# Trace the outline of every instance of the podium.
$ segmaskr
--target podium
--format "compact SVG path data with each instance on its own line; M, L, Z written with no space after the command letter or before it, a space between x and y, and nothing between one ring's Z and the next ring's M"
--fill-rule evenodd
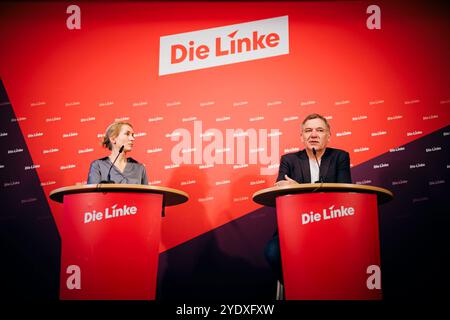
M373 186L333 183L297 184L260 190L253 195L253 199L256 203L277 208L277 218L283 273L286 300L382 300L378 214L378 205L392 200L393 194L388 190Z
M128 184L97 184L65 187L50 191L50 198L63 204L63 215L59 230L62 246L61 253L60 300L155 300L156 290L161 218L165 207L181 204L188 200L188 194L178 190L162 187Z

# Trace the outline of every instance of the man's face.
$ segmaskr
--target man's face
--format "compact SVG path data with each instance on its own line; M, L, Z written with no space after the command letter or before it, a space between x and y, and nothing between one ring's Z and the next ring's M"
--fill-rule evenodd
M307 149L312 150L313 147L318 151L324 150L329 141L330 137L330 133L324 121L320 118L317 118L306 121L302 129L301 140Z

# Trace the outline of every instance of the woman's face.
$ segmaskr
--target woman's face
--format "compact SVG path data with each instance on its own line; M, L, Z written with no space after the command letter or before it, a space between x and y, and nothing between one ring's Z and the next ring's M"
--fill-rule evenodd
M113 150L119 150L122 146L123 144L124 148L123 152L128 152L132 150L135 138L134 137L134 132L133 128L128 125L122 125L119 133L117 137L113 138L111 138L111 142L113 143Z

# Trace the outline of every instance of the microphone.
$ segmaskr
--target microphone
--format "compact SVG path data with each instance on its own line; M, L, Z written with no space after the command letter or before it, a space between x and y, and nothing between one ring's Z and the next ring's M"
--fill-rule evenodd
M122 145L120 149L118 154L111 165L108 172L107 178L106 182L105 180L103 180L99 183L114 184L115 182L111 180L110 176L110 172L115 163L119 156L122 152L124 148L124 145Z
M317 153L316 149L313 146L312 151L314 156L319 169L319 181L314 182L316 183L318 182L323 183L323 180L320 174L320 165L319 163L316 155Z

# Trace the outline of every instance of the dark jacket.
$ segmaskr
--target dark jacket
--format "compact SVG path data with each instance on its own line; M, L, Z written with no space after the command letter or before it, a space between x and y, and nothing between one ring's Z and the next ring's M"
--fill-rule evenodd
M320 168L320 176L325 183L352 183L350 169L350 160L349 153L339 149L329 148L327 147L321 159ZM310 166L309 159L305 149L299 152L286 154L281 157L277 181L284 180L284 175L286 174L292 179L300 183L311 183Z

